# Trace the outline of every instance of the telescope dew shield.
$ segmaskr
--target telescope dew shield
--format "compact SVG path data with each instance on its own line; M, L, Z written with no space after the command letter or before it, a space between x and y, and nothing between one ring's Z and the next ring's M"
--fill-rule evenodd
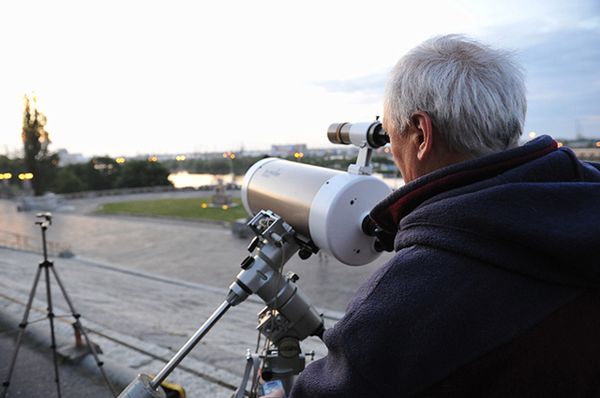
M392 191L381 179L366 175L356 175L326 168L297 163L275 158L266 158L254 164L245 175L241 195L244 206L249 213L254 215L261 210L270 210L279 215L300 234L312 240L319 248L332 254L336 259L348 265L364 265L374 260L380 253L374 249L374 238L362 233L362 223L364 218L376 204Z
M246 173L243 181L241 195L243 204L248 213L254 215L261 210L270 210L281 217L299 233L310 239L309 215L313 199L323 184L330 178L343 172L335 170L288 161L277 158L266 158L254 164Z

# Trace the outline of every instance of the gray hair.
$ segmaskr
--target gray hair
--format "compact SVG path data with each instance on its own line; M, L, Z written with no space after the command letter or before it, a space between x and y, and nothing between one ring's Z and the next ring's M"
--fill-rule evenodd
M428 113L437 132L442 135L451 151L479 156L496 152L515 146L522 132L526 111L526 92L523 73L508 52L494 49L460 35L448 35L427 40L403 56L392 70L386 89L384 105L387 124L395 131L401 133L409 127L411 115L417 111L424 111Z

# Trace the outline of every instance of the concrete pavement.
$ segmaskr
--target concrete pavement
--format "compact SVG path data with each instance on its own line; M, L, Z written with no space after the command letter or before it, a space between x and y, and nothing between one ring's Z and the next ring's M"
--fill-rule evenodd
M178 349L224 299L224 291L211 287L159 276L134 272L107 264L74 258L70 259L54 259L56 269L77 311L82 314L82 323L90 332L90 336L104 350L103 361L134 370L113 377L120 378L123 385L138 372L157 373ZM237 307L232 308L185 360L170 379L186 388L192 396L229 397L241 380L246 350L256 346L256 315L263 305L255 300L250 300ZM4 325L16 327L22 316L40 255L0 248L0 310ZM46 303L44 279L38 287L30 319L43 319L27 327L27 334L33 335L38 344L49 346L49 323L44 319ZM54 312L62 316L55 322L57 333L63 342L74 342L70 313L57 285L52 281ZM315 350L317 358L326 354L325 348L317 338L310 338L302 346L307 351ZM10 358L2 355L1 367L5 367ZM94 370L94 363L89 363L85 368ZM331 326L335 320L328 320L326 325Z
M54 374L53 362L49 345L39 342L27 334L18 356L9 388L9 397L14 398L47 397L57 397L57 391ZM92 398L106 398L112 396L109 390L100 377L93 375L78 367L60 365L60 386L63 397L73 397L82 396L82 392L85 391L85 396ZM0 323L0 371L1 383L6 382L10 359L14 353L16 332L12 328L8 329L9 325Z
M92 328L91 334L105 351L105 356L136 371L157 372L171 356L222 301L229 285L239 270L239 263L247 254L247 242L233 237L228 229L213 224L130 217L97 216L89 213L101 201L110 201L111 197L99 200L83 199L71 201L63 212L55 212L53 224L48 231L48 239L69 244L76 255L74 259L55 259L56 266L76 307L83 315L84 326ZM251 299L238 307L232 308L182 364L172 379L183 385L194 396L229 397L243 370L245 350L256 346L256 315L263 305L255 299ZM314 304L326 313L333 315L326 321L330 327L342 313L354 291L384 260L362 267L348 267L322 254L303 261L296 257L288 263L285 270L294 270L301 278L299 284ZM20 320L40 255L0 249L0 313L12 315L14 324ZM0 200L0 228L39 237L39 228L34 225L34 213L18 213L12 202ZM319 339L309 339L302 347L307 351L314 350L319 358L327 353ZM44 309L44 295L38 295L37 308ZM138 195L127 199L142 199L156 196ZM64 333L68 340L72 332L69 325ZM181 194L176 192L160 195L171 197ZM57 306L65 310L66 306L57 301ZM182 196L197 195L185 191Z
M228 286L238 271L241 260L246 257L248 241L234 237L227 228L213 224L138 217L98 216L89 213L99 201L111 200L103 197L95 199L82 199L67 202L70 211L54 213L53 225L48 231L48 239L61 243L67 243L77 256L89 258L165 276L223 288ZM286 264L286 271L293 271L301 277L299 283L315 305L342 312L358 287L390 256L386 253L372 264L358 267L346 266L324 253L304 261L295 256ZM17 212L13 201L0 200L0 229L28 235L39 239L39 228L34 225L34 212ZM160 198L169 195L173 197L205 194L202 192L175 192L161 194ZM131 199L153 198L160 194L130 195Z

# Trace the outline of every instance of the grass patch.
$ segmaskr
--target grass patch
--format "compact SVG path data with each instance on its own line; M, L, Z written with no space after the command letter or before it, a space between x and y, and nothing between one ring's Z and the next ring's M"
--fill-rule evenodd
M170 199L148 200L120 202L106 203L99 208L98 213L103 214L120 214L144 216L150 216L171 217L180 219L199 220L226 221L230 222L240 218L244 218L248 216L239 199L233 199L233 202L238 206L230 207L226 210L220 207L211 207L203 208L201 204L208 203L208 199L196 198L186 198L182 199Z

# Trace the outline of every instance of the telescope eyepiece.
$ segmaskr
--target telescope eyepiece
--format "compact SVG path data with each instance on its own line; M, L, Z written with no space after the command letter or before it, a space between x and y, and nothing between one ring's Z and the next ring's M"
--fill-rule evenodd
M328 138L331 143L346 145L354 145L361 148L365 143L369 146L374 149L381 147L389 143L389 137L383 129L381 122L377 120L376 121L363 123L354 123L354 124L345 122L339 123L334 123L329 126L327 133Z
M372 124L368 132L367 136L367 140L370 146L374 148L378 148L384 146L390 142L388 133L383 129L381 122L377 121Z

